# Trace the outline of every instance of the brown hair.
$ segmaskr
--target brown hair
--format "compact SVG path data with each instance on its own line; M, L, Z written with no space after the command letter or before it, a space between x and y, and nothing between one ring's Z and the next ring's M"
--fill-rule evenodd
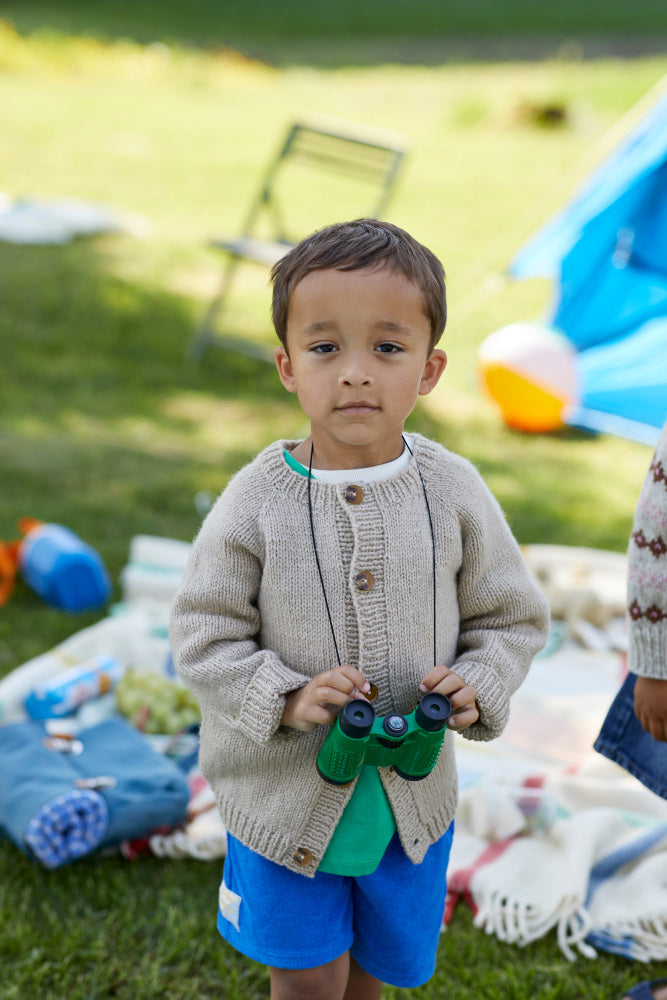
M389 223L371 219L359 219L350 222L331 225L315 232L301 241L274 265L271 272L273 290L272 313L275 330L282 344L287 348L286 339L290 300L296 285L308 274L316 270L333 269L346 271L385 266L401 273L420 288L423 296L425 315L431 327L430 353L444 331L447 315L444 268L438 258L427 248L402 229Z

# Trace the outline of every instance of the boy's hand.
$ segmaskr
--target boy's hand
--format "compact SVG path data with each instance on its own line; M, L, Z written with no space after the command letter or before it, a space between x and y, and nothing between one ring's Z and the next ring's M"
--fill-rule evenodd
M305 686L292 692L286 696L282 720L282 725L304 731L311 731L319 724L333 724L340 710L353 698L366 696L370 690L370 685L359 671L350 665L343 665L337 668L317 675Z
M446 666L435 666L426 676L420 686L420 690L423 694L433 692L439 693L448 697L452 706L452 714L447 722L452 729L460 730L472 725L480 717L476 701L477 693L476 688L466 684L464 680Z
M635 684L634 699L634 705L635 713L644 730L649 733L658 741L667 741L667 680L642 677L638 676Z

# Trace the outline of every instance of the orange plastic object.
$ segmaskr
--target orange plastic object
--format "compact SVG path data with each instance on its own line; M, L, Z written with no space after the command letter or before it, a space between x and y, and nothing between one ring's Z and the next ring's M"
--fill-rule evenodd
M491 397L496 401L508 426L520 430L533 433L542 433L555 430L563 426L563 415L569 401L553 392L499 365L489 364L482 373L482 381Z
M18 559L18 552L19 542L15 542L7 543L0 541L0 607L7 603L13 592L15 583Z
M19 551L21 544L21 539L6 543L0 539L0 607L4 606L10 598L14 589L18 565ZM35 528L40 526L43 522L29 517L19 519L18 527L23 537Z
M18 526L19 530L23 536L27 535L33 529L41 526L45 522L29 517L23 517L18 522Z

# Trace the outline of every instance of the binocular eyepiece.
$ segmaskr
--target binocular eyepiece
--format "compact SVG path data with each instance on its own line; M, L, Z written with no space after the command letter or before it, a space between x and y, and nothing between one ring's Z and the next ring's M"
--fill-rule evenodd
M338 717L319 752L317 760L318 772L325 781L340 786L351 783L358 775L364 765L391 766L405 780L421 780L431 772L437 762L451 710L449 699L438 693L431 692L423 697L412 714L405 716L393 714L377 718L373 707L367 700L359 699L348 702Z

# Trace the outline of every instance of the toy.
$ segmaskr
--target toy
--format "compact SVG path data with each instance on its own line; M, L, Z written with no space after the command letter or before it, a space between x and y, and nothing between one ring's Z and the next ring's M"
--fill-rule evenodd
M499 330L487 337L480 346L478 354L479 375L483 386L500 409L504 421L509 427L528 432L541 433L555 430L563 426L568 409L578 402L579 390L574 348L565 337L552 328L531 323L514 323Z
M0 607L8 600L12 592L17 568L21 571L26 583L49 604L67 611L76 612L97 609L106 604L111 597L111 583L100 555L69 529L59 524L46 524L30 518L23 518L18 524L24 538L10 543L0 543Z
M342 710L320 750L317 759L318 774L328 783L341 786L351 783L358 775L364 765L393 766L395 771L406 780L420 780L428 776L437 762L451 710L451 704L445 696L433 692L424 696L412 714L406 717L396 714L376 718L374 708L368 701L361 699L351 700Z

